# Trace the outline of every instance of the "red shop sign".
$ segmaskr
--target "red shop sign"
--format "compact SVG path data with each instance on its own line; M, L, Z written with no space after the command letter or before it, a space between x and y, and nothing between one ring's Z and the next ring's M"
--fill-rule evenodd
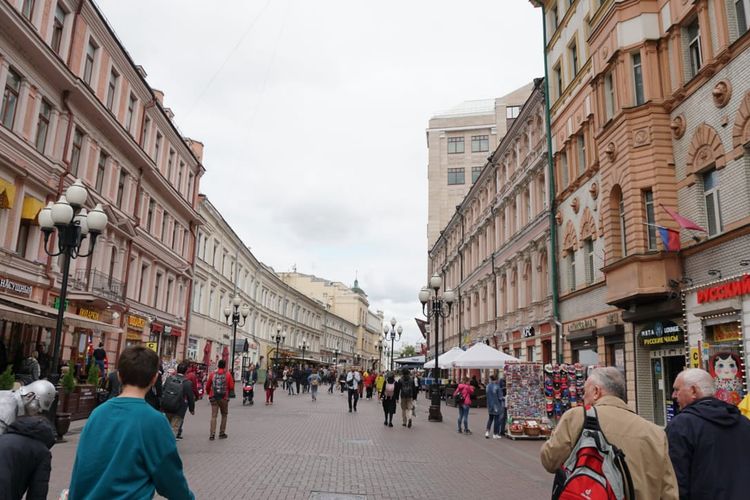
M747 274L732 281L698 290L697 295L697 300L699 304L728 299L742 295L750 294L750 275Z

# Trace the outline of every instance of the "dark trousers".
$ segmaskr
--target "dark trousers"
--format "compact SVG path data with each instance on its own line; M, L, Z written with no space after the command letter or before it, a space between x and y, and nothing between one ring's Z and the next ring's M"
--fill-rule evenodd
M367 399L371 399L372 398L373 390L373 386L370 386L366 387L366 395Z
M488 421L486 427L486 431L490 431L491 427L493 428L493 435L500 435L500 430L502 415L497 415L489 414Z
M328 393L333 393L334 386L334 382L331 382L329 385Z
M353 408L355 412L357 408L357 403L359 399L359 395L357 390L353 389L349 389L348 392L348 404L350 412Z

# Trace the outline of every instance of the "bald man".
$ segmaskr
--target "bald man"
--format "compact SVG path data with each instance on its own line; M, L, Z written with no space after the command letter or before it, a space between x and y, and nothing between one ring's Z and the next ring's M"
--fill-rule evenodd
M666 430L668 436L670 455L677 477L680 499L692 499L715 498L725 500L738 500L748 498L747 477L750 472L750 421L741 414L738 408L714 397L715 390L714 381L707 371L696 368L689 368L680 373L673 384L673 396L682 411L672 419Z

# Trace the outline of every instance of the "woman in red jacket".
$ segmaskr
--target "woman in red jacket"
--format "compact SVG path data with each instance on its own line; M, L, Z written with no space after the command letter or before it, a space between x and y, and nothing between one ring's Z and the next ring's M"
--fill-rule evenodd
M471 397L474 392L474 387L470 385L470 380L467 376L463 378L463 383L459 384L457 388L453 393L453 397L460 396L460 404L457 404L459 411L457 426L458 426L458 433L462 433L461 424L463 420L463 433L468 435L472 434L468 427L468 418L471 401Z

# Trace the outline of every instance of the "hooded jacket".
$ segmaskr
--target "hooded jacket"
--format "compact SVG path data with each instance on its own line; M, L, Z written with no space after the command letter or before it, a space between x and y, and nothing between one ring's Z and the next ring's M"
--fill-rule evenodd
M43 500L47 498L48 486L51 468L51 455L50 448L55 444L55 431L47 418L42 416L25 416L19 418L9 426L7 432L0 436L0 468L3 472L0 476L0 500L20 500L26 492L28 500Z
M750 469L750 420L742 416L738 408L715 398L711 397L697 400L683 409L679 414L672 419L666 430L668 438L670 455L678 481L680 499L691 499L714 498L725 500L746 499L748 495L746 480Z

